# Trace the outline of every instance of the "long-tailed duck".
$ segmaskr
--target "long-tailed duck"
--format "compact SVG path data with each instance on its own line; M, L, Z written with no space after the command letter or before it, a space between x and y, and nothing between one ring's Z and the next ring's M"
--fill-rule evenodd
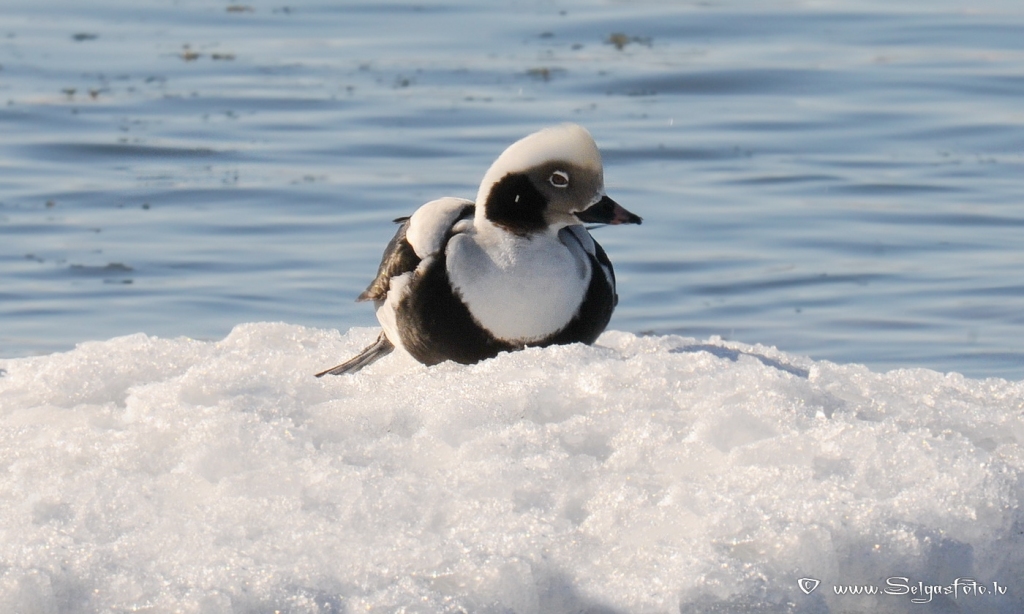
M608 324L617 301L614 272L607 255L582 224L641 224L641 218L621 207L605 194L601 155L590 133L576 124L561 124L532 134L507 147L484 175L475 202L450 196L426 203L410 217L394 220L402 225L386 247L375 279L357 300L373 300L383 330L375 342L347 362L320 373L316 377L356 372L399 347L427 366L450 360L469 365L504 351L556 344L593 343Z

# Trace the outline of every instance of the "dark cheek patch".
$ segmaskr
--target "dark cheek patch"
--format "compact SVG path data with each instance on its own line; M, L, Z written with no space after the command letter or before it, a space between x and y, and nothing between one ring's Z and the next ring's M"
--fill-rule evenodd
M510 173L494 184L491 189L485 206L486 217L493 223L514 233L522 235L542 230L548 227L543 215L547 205L547 200L526 175Z

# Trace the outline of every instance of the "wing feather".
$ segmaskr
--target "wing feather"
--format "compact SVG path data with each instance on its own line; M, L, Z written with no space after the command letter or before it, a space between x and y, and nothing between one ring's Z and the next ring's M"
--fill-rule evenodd
M410 223L410 217L404 217L393 220L401 225L385 249L375 278L363 293L359 294L358 301L372 300L378 305L385 300L390 286L390 280L394 277L415 270L421 261L408 241L406 236Z

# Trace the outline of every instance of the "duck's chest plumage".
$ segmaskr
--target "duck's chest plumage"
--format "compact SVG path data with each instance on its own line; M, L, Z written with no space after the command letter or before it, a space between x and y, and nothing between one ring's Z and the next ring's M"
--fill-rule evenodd
M453 236L448 245L445 262L452 287L466 305L476 321L499 340L522 344L539 341L561 330L575 315L586 294L592 272L591 264L585 251L575 241L565 245L555 234L541 234L525 237L502 233L469 233Z
M614 278L605 254L581 226L550 234L530 237L505 237L473 232L454 233L436 255L423 261L402 293L402 299L394 305L396 326L400 344L420 361L430 365L448 359L470 364L508 350L575 342L592 343L608 323L615 304Z

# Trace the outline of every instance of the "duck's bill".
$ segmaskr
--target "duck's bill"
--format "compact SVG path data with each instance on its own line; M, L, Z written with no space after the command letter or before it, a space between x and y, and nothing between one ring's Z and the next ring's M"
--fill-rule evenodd
M622 224L642 224L642 218L630 212L622 207L608 196L605 196L595 204L581 212L575 214L577 218L583 222L592 223L598 223L615 225Z

